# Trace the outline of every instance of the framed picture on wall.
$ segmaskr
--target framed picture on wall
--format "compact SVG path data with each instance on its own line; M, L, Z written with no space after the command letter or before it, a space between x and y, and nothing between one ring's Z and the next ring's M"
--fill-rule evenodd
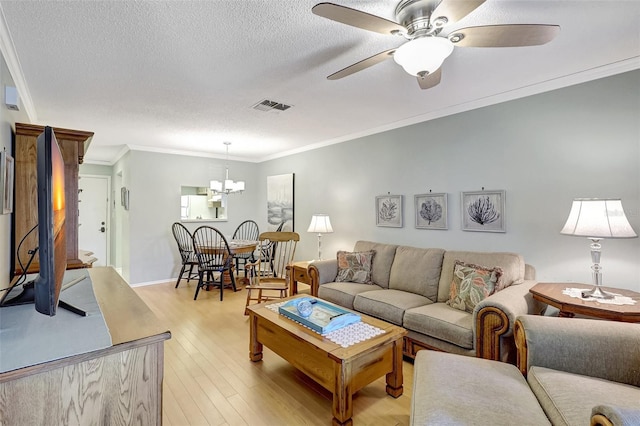
M415 207L415 227L418 229L440 229L444 230L448 229L447 218L448 213L447 202L447 193L430 193L426 194L414 195Z
M494 232L506 232L505 221L505 190L483 191L473 192L461 192L461 204L462 230L467 231Z
M274 231L278 229L288 231L294 231L294 173L271 176L267 176L267 213L268 231Z
M382 196L377 196L375 201L376 215L376 225L383 227L403 227L403 195L384 195Z
M125 210L129 210L129 190L125 187L121 187L121 204L124 208Z
M13 195L14 179L14 158L5 151L1 151L0 154L0 187L2 194L2 196L0 200L2 209L1 210L1 214L9 214L13 212L13 205L14 199Z

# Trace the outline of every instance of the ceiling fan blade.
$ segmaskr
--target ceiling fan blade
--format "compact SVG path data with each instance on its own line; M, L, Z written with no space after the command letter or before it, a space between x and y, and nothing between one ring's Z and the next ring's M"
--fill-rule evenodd
M423 77L417 76L417 80L419 85L421 89L428 89L433 87L439 84L441 80L441 68L440 68L434 72Z
M463 18L485 2L485 0L442 0L438 6L434 10L431 15L431 22L433 22L440 17L447 17L447 24L451 24L452 22L456 22Z
M312 8L312 12L317 15L326 18L345 24L367 30L384 34L407 33L406 28L392 21L354 9L330 3L319 3Z
M467 47L509 47L532 46L545 44L552 40L560 31L560 27L556 25L522 24L514 24L510 25L497 25L470 27L460 29L451 33L448 37L456 46Z
M328 80L337 80L355 73L358 72L392 57L396 49L390 49L385 51L384 51L365 59L349 66L327 77Z

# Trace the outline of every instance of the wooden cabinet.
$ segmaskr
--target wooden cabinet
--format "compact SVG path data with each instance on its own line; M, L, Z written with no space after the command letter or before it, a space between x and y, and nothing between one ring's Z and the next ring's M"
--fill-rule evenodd
M23 270L18 261L18 255L25 267L30 256L28 252L38 246L38 238L37 231L31 232L23 243L18 252L18 245L23 238L37 223L37 196L36 143L37 138L44 130L44 126L16 123L15 128L15 187L14 222L15 230L14 234L15 270L17 274ZM67 269L86 267L80 257L78 247L78 180L79 168L94 133L53 127L54 132L62 153L65 165L66 238L67 246ZM39 268L37 253L34 260L28 272L37 272Z
M164 341L171 337L169 330L163 326L155 315L113 268L99 267L89 271L95 296L111 336L112 346L52 360L18 369L0 373L0 425L55 425L59 424L108 425L123 424L162 425L162 392L164 361ZM70 326L81 328L82 317L77 317L77 321ZM0 335L0 348L5 343L6 335ZM42 316L31 307L34 316ZM26 334L25 339L32 338L32 334ZM2 308L15 309L20 307Z

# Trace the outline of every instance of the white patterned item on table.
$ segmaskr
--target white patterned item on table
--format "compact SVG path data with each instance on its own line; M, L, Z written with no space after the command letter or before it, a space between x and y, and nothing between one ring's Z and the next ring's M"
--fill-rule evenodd
M379 335L384 334L384 330L369 324L362 322L358 322L328 333L322 336L344 348L351 346ZM269 309L277 313L278 313L278 308L287 302L279 302L265 306ZM310 331L314 331L307 327Z
M605 304L622 305L635 305L636 301L629 297L625 296L615 293L609 293L615 297L611 299L603 299L591 297L583 298L581 293L584 291L590 291L592 288L565 288L562 293L565 295L587 301L592 301L601 303Z

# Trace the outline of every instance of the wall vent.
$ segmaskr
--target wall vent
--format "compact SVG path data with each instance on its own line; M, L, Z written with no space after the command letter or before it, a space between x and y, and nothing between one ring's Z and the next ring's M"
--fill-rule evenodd
M283 103L278 102L265 99L256 104L251 108L261 111L269 111L273 110L280 111L284 111L292 107L291 105L287 105Z

